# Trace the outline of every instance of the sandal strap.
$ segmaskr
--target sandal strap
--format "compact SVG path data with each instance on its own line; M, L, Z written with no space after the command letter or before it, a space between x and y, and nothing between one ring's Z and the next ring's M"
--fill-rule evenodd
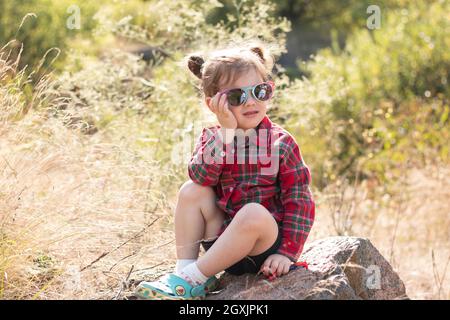
M214 281L218 281L216 277L210 277L206 282L202 284L197 286L193 286L188 282L184 279L172 273L162 277L157 281L151 282L147 282L140 284L140 287L143 287L148 290L155 292L160 296L167 296L168 298L181 299L200 298L204 298L208 290L208 286L212 284Z
M172 293L179 297L188 298L195 296L192 291L192 290L196 288L197 287L194 287L188 282L184 279L172 273L166 276L166 283L167 285L170 289Z

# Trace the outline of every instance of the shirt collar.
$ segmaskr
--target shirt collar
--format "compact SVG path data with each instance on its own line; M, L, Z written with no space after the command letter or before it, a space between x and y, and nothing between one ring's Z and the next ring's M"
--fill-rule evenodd
M272 127L272 123L268 116L266 114L265 116L259 124L256 129L257 132L260 129L266 129L270 130Z
M259 136L259 130L262 129L266 129L267 133L266 137L268 138L270 135L270 131L272 127L272 122L266 114L265 116L258 125L255 129L255 130L257 134L257 138L256 145L260 145L258 146L263 147L267 146L267 141L260 141ZM252 145L255 145L255 140L253 139L245 139L245 147L249 147L251 142ZM235 142L237 141L237 137L235 135Z

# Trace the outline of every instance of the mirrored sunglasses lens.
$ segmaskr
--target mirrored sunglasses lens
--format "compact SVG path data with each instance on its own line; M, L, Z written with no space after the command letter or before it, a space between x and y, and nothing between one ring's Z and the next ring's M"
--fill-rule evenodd
M265 101L269 99L271 97L272 93L272 87L268 84L264 83L255 87L254 92L255 98L261 101Z
M245 99L245 92L239 89L235 89L228 92L228 101L231 106L238 106L244 103Z

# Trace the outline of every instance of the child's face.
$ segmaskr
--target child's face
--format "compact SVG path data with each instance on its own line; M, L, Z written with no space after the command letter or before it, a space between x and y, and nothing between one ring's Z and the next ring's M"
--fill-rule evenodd
M239 106L229 106L230 111L232 112L236 119L238 128L245 130L254 128L258 126L258 125L266 115L267 106L270 101L261 101L255 100L253 96L249 95L247 101L243 104ZM263 78L260 75L257 71L252 68L246 73L245 73L239 77L232 83L220 88L220 91L236 88L240 88L244 87L251 86L264 82ZM251 112L253 114L245 114Z

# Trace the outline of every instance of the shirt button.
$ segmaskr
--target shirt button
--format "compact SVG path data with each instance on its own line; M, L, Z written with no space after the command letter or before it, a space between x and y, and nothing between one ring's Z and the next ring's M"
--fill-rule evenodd
M227 154L223 151L221 151L220 154L222 157L226 155Z
M235 152L235 150L231 150L231 153L234 154Z

